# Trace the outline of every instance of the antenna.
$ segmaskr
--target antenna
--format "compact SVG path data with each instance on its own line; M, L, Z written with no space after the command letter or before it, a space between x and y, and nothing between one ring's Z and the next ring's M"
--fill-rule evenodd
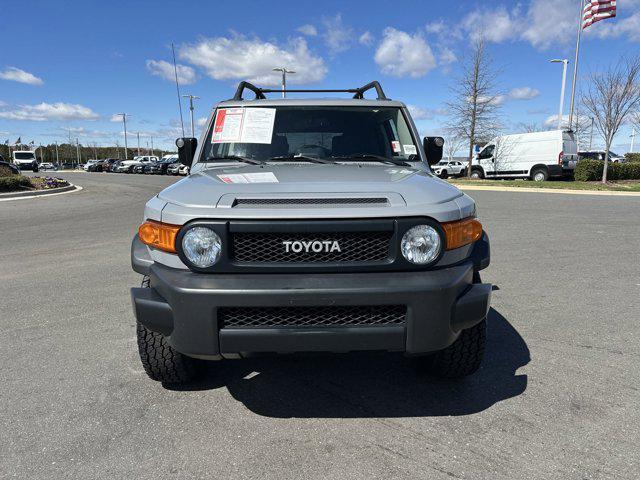
M183 121L183 117L181 103L181 97L180 93L179 86L177 71L177 66L176 62L175 51L173 41L171 45L172 48L174 71L176 85L179 107L180 119L182 134L183 138L185 136L184 129Z

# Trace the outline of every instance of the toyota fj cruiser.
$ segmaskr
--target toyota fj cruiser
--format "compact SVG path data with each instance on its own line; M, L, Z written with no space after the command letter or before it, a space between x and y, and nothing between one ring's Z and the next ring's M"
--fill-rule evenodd
M417 358L418 362L439 377L461 377L477 371L483 355L492 285L481 282L479 272L489 265L489 240L476 216L475 202L455 187L435 177L429 167L441 160L443 141L441 137L420 137L404 103L388 100L378 82L347 90L315 90L354 94L350 99L267 99L265 94L279 92L241 82L234 97L215 106L199 142L194 138L178 138L179 162L192 167L191 175L165 189L146 203L144 220L131 245L132 268L144 276L141 288L131 288L140 357L148 377L168 384L189 381L199 372L202 361L242 357L258 353L398 351ZM364 99L368 90L376 90L377 99ZM242 98L247 90L252 92L253 99Z

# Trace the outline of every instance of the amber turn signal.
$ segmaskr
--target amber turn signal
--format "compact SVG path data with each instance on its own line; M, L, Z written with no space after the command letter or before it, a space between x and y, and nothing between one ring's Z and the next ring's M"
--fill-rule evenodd
M176 237L181 227L180 225L167 224L152 220L147 220L139 227L138 234L141 241L145 244L151 247L171 253L176 253L175 242Z
M482 234L482 224L474 218L467 218L462 220L451 222L442 223L442 227L444 228L446 237L446 250L455 249L474 242L481 238Z

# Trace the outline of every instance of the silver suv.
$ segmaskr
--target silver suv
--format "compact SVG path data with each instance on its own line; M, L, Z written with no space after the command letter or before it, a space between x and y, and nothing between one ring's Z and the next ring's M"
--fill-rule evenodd
M436 376L461 377L478 370L483 353L492 286L481 281L479 272L489 265L489 239L477 219L474 201L455 187L435 177L429 167L442 159L443 138L426 136L421 142L405 104L388 99L377 82L343 92L354 94L350 99L267 99L265 94L283 91L267 90L242 81L232 99L217 104L199 141L194 138L177 139L180 163L191 167L191 174L149 200L131 251L133 269L144 276L141 288L131 288L140 357L149 377L165 383L187 382L200 372L203 361L242 357L256 353L403 351ZM363 98L370 89L377 93L377 99ZM247 89L255 98L243 99Z

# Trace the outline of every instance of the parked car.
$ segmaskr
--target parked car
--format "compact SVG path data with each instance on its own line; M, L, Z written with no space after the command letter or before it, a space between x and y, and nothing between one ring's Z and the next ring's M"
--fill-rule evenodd
M12 174L19 175L21 174L20 169L14 165L4 161L0 160L0 167L4 167L9 169L10 170Z
M90 167L98 162L100 160L94 159L89 159L86 163L82 165L82 169L85 171L90 171Z
M179 175L179 170L182 165L180 162L176 162L171 164L167 167L167 174L175 175Z
M88 164L87 171L92 172L104 172L107 167L108 169L108 163L107 165L106 160L102 159L90 164Z
M52 163L48 162L43 162L39 164L39 169L44 170L56 170L58 169L57 166Z
M473 159L471 178L529 178L535 181L544 181L551 177L572 176L578 158L577 151L577 145L574 132L559 130L499 136L493 139L484 146ZM462 172L466 174L466 167Z
M176 159L172 156L165 156L159 162L150 163L145 166L145 173L154 174L167 174L168 167L174 163Z
M118 173L132 173L133 168L135 165L130 164L126 164L121 161L117 161L112 168L112 171Z
M144 168L150 163L140 163L133 166L132 173L141 174L145 173Z
M440 177L445 179L451 176L459 176L465 165L460 161L454 160L449 161L442 161L437 163L433 168L434 173Z
M387 99L377 81L356 89L343 90L350 99L268 99L260 88L241 81L234 98L217 104L208 120L202 144L195 159L196 138L178 138L181 163L192 166L196 174L165 189L146 203L143 220L131 245L131 268L143 276L141 288L131 288L132 307L137 321L137 346L143 368L150 378L168 384L187 382L200 373L201 361L268 353L379 351L403 352L432 374L450 379L471 375L480 367L486 344L486 318L490 308L492 284L482 282L481 271L490 264L490 240L476 217L475 201L454 186L432 177L430 167L442 159L444 140L440 137L420 138L405 104ZM245 88L255 93L256 100L242 101ZM363 98L370 88L377 90L377 100ZM226 364L219 361L215 368L224 369Z
M117 164L119 160L117 159L109 158L104 160L103 171L108 172L114 172L113 168L115 164Z
M144 165L149 163L158 161L158 157L154 156L137 156L130 160L123 160L122 163L124 165L131 166L130 172L133 173L134 167L138 165Z
M190 171L190 167L186 165L182 165L181 163L179 170L179 174L184 176L189 175Z
M34 151L12 151L13 163L21 170L31 170L34 172L38 172L39 168L36 156Z
M602 150L593 150L589 151L583 151L578 153L579 160L586 159L590 159L604 161L605 156L606 152ZM619 155L614 152L610 151L609 154L609 161L613 163L625 163L627 159L623 156Z

